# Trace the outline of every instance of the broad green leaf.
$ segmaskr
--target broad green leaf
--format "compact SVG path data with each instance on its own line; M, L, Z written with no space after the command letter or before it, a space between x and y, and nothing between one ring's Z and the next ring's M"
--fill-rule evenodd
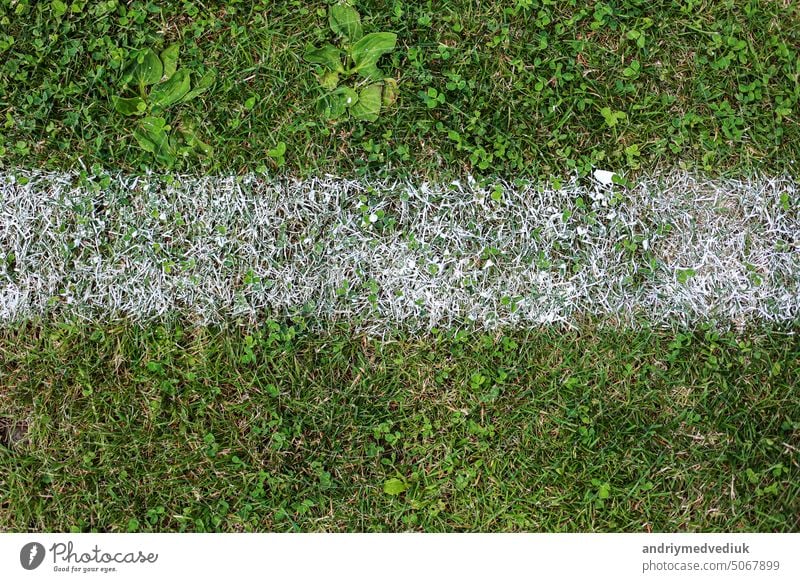
M343 113L344 109L336 115L334 107L335 102L333 98L329 93L317 99L315 105L315 109L318 114L329 119L334 119Z
M617 174L612 174L611 179L612 183L623 186L627 188L633 188L633 183L622 176L620 176Z
M329 119L335 119L343 115L348 107L352 108L359 101L359 96L355 91L348 87L341 87L336 90L321 98L317 103L317 111Z
M156 154L156 160L166 166L171 167L175 163L177 158L178 142L176 136L169 136L168 139L167 147L159 150Z
M216 74L214 71L210 71L200 78L200 79L188 93L182 98L181 102L187 102L201 94L209 90L216 80Z
M330 91L334 90L337 86L339 81L339 75L337 72L329 71L323 75L320 79L320 85L324 88Z
M688 269L677 269L676 273L679 283L683 284L687 284L690 279L696 275L696 271L690 268Z
M167 165L172 165L175 160L174 146L170 143L167 131L169 128L166 124L164 119L159 117L147 117L142 119L138 126L133 133L135 138L139 144L144 150L154 154L157 160Z
M386 481L383 488L384 492L389 495L398 495L404 492L408 489L408 484L401 480L396 478L393 478Z
M354 90L349 87L340 87L333 92L333 95L336 95L343 99L345 107L352 107L357 104L359 100L359 96Z
M612 110L611 108L606 106L601 109L601 113L604 118L606 125L611 128L615 127L619 121L625 120L627 118L627 114L625 112Z
M384 82L382 96L382 103L383 107L389 107L395 103L397 98L398 88L397 81L393 78L389 77L384 79Z
M381 110L382 86L380 83L375 83L366 87L360 92L358 101L355 105L351 107L350 112L355 118L372 122L378 119Z
M153 141L149 135L138 129L135 129L133 133L134 137L138 143L141 148L150 153L156 154L155 153L159 147L157 143Z
M329 43L320 48L316 48L312 46L308 46L304 54L304 59L309 62L322 65L330 71L344 73L344 68L341 61L342 51Z
M328 119L336 119L342 115L346 108L342 100L339 98L331 94L327 94L316 101L316 109L317 113Z
M120 86L124 87L130 84L133 80L133 67L128 67L124 72L120 79Z
M375 81L379 81L384 78L384 72L375 65L371 65L361 69L357 72L366 79Z
M376 65L381 56L395 49L397 34L381 32L382 33L372 33L365 36L351 47L350 53L357 71L364 76L372 78L376 71Z
M120 113L127 116L138 115L142 113L146 110L146 103L141 97L127 98L113 96L112 98L114 109Z
M154 110L163 110L182 99L190 91L190 73L183 69L174 73L170 78L165 81L160 83L153 88L149 98Z
M163 76L169 79L176 73L179 54L179 44L172 44L163 51L160 56L163 67Z
M158 117L145 117L140 122L138 126L134 131L134 136L142 148L151 153L155 153L161 147L167 143L166 124L165 119Z
M268 149L268 156L275 158L280 157L284 155L286 151L286 142L280 141L275 148Z
M213 148L208 144L195 137L191 145L192 145L193 151L199 155L209 157L213 157Z
M199 155L208 156L213 156L213 148L198 138L195 133L193 128L189 127L184 127L179 130L190 150Z
M275 147L268 150L268 154L272 159L277 167L279 168L285 165L286 142L280 140Z
M136 84L144 86L156 84L161 80L163 72L162 62L152 49L145 49L137 54L131 66L132 79Z
M56 18L60 18L67 12L68 8L64 2L60 0L53 0L51 3L51 8L52 6L53 13Z
M329 24L331 29L335 34L346 37L352 43L357 41L361 38L363 33L359 14L353 7L343 4L337 4L330 7L329 14Z

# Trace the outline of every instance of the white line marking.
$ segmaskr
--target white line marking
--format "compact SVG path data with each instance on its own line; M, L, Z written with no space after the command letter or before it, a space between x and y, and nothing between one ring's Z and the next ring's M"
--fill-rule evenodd
M329 177L298 181L268 181L255 177L112 176L81 181L75 174L7 170L0 173L0 324L34 317L130 318L142 322L182 313L202 325L236 318L263 319L301 312L310 317L348 321L360 329L380 332L398 324L419 328L475 323L488 328L560 322L573 323L588 315L623 324L692 325L705 320L740 326L749 322L796 323L800 314L800 213L797 182L788 178L712 181L678 173L644 179L631 190L577 181L558 189L500 182L481 185L470 179L440 186L424 183L366 183Z

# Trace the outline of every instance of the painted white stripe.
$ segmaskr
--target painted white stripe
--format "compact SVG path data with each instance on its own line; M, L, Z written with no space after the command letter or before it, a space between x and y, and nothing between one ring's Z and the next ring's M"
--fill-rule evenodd
M105 320L122 317L144 322L180 313L204 324L238 317L260 319L301 312L324 320L347 320L356 327L377 332L398 324L415 327L475 324L490 327L576 321L588 316L627 324L690 325L704 320L740 326L749 322L796 323L800 314L800 214L797 181L788 178L712 181L677 173L645 179L630 190L577 181L558 189L527 184L458 182L444 185L381 182L372 184L329 177L302 181L269 181L256 177L139 177L122 175L81 180L75 173L0 172L0 322L7 324L30 317L73 316Z

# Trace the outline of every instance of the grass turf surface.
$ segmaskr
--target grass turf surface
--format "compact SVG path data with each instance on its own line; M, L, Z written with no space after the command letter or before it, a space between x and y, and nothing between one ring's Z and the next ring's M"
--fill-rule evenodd
M306 45L332 41L325 12L330 2L141 2L110 2L1 0L0 9L0 164L23 166L72 167L79 163L139 171L154 164L131 136L137 122L114 112L111 101L134 50L151 47L159 51L174 41L182 46L180 65L198 76L216 70L217 82L200 98L170 110L165 121L175 127L193 126L216 153L200 162L202 170L277 170L307 175L329 171L340 174L410 170L429 175L477 173L511 176L559 176L597 166L622 171L678 165L710 172L753 170L791 171L800 157L800 133L796 115L800 91L800 4L768 0L563 2L553 0L408 2L367 0L356 2L367 32L388 31L398 34L398 47L380 66L399 81L399 102L375 123L327 122L313 108L321 92L313 66L302 59ZM282 142L286 144L285 155L268 154ZM199 161L191 159L181 164L196 171Z
M148 531L520 531L797 531L800 512L800 394L796 379L800 350L798 337L775 331L742 338L706 330L692 334L604 331L585 324L580 332L553 329L493 336L462 332L380 341L351 335L344 328L312 333L297 322L245 330L184 329L178 324L152 328L43 325L4 331L0 343L0 415L4 422L0 452L0 527L5 530Z
M494 338L472 334L371 341L341 327L324 334L267 325L260 331L167 328L103 328L54 322L0 331L0 528L7 530L268 530L685 531L797 531L800 527L798 340L774 329L753 330L746 336L618 331L535 331ZM399 83L399 102L374 123L328 122L313 109L320 92L314 68L301 58L307 44L330 42L324 2L117 2L0 0L0 166L55 169L94 165L135 172L158 167L132 136L137 123L114 112L111 102L133 50L181 43L181 65L197 76L215 70L218 78L207 94L170 110L165 120L177 129L193 126L215 154L178 163L181 171L266 171L309 176L325 172L347 175L416 172L433 178L470 173L541 179L588 172L592 165L630 173L677 167L713 173L796 172L800 141L796 112L800 93L800 9L796 3L763 0L559 2L553 0L405 2L357 1L367 31L396 32L399 46L380 66ZM282 142L286 154L269 155Z

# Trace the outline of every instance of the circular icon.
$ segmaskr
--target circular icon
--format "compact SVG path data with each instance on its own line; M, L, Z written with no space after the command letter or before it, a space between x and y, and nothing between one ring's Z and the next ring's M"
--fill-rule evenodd
M31 542L24 545L20 552L20 562L23 568L27 570L33 570L40 566L45 557L45 549L43 545L37 542Z

